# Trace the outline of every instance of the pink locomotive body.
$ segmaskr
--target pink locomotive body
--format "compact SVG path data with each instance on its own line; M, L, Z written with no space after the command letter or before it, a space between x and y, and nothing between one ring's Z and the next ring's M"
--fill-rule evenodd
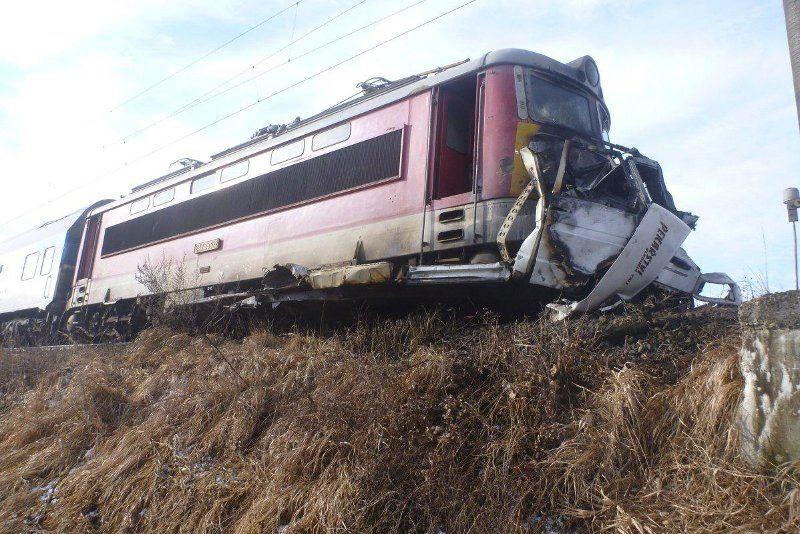
M182 306L221 302L233 307L298 300L321 300L455 292L464 288L488 297L527 297L533 287L584 299L557 309L561 315L596 308L609 301L632 298L651 283L696 296L708 280L680 247L696 218L675 208L657 163L607 140L610 122L596 65L587 55L565 65L534 52L510 49L396 81L372 79L360 84L364 94L303 121L261 129L250 141L135 188L126 198L89 210L75 264L74 284L60 321L69 332L92 338L125 336L147 321L148 309L172 292L189 296ZM731 292L725 302L737 302L736 286L730 281Z
M216 286L258 280L274 265L293 263L312 269L355 261L363 263L400 260L417 261L420 253L434 261L469 261L482 250L494 247L495 236L519 190L511 191L516 134L520 120L511 63L477 67L473 62L443 71L447 81L430 87L433 76L375 95L330 114L303 123L282 134L227 151L206 164L145 187L118 201L95 211L88 217L71 306L77 308L111 304L149 294L137 275L141 265L181 264L186 288ZM381 167L355 185L307 193L304 198L252 213L233 213L223 221L215 220L184 231L108 247L109 229L120 228L137 233L139 226L125 224L149 216L155 221L163 212L190 205L185 214L216 206L193 206L199 199L270 174L341 153L362 143L387 138L378 151L354 158L358 163ZM303 175L299 173L283 179L298 181L326 181L326 174ZM518 242L531 221L529 212L514 233ZM351 171L354 162L343 156L339 164L343 175ZM213 175L209 187L197 192L197 182ZM223 183L225 171L238 165L244 167ZM478 199L474 193L476 171L480 176Z

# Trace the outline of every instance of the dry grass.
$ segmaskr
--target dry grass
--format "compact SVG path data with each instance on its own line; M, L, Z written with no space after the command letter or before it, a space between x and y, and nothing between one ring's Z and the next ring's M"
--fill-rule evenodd
M586 318L557 326L541 320L500 324L493 316L467 318L420 312L401 319L373 319L327 334L299 328L278 334L262 328L240 342L189 336L164 329L149 330L121 354L80 353L23 381L0 365L0 377L8 383L0 416L0 521L6 530L232 532L439 532L535 531L551 524L597 531L794 530L798 525L793 479L787 474L772 478L749 470L738 456L732 417L741 384L736 357L737 329L731 312L699 310L686 315L632 310L625 317Z

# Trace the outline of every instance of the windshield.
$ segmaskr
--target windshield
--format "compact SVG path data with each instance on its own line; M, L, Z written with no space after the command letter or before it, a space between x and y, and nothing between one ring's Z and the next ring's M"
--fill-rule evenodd
M532 74L528 74L526 82L526 94L530 118L536 121L561 125L578 131L592 134L596 133L597 129L592 118L590 101L587 97Z

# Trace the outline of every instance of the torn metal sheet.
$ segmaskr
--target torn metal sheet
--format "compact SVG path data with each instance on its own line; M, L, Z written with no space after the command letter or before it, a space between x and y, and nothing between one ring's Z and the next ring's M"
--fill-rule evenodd
M407 284L471 283L486 282L504 282L510 280L511 272L505 264L499 262L490 264L476 264L436 265L409 267L407 278Z
M694 298L700 301L708 303L726 305L741 305L742 301L741 291L737 283L724 273L714 272L716 273L704 273L700 275L698 283L693 292ZM702 290L706 284L724 285L728 287L728 291L726 296L721 298L709 297L701 295Z
M264 287L269 290L281 290L294 289L300 287L305 284L309 274L309 270L303 266L291 263L276 265L271 269L265 269L263 280Z
M630 300L656 279L692 230L681 219L666 209L656 204L651 204L642 220L628 243L606 273L587 297L580 301L571 303L554 303L547 306L555 311L558 319L563 319L577 313L592 311L604 305L612 298Z
M506 262L511 263L512 259L508 250L506 243L506 238L518 215L534 189L538 189L539 199L537 206L537 221L539 220L539 205L541 205L543 212L546 201L542 179L538 161L529 148L525 147L519 151L520 156L522 157L527 171L531 178L529 182L520 194L511 208L503 223L497 236L497 242L501 257ZM537 229L541 229L542 225L537 222Z
M684 293L691 294L695 291L701 273L700 269L688 255L683 248L680 248L658 276L655 282L669 289L676 290Z
M530 283L558 289L580 287L594 279L598 270L608 267L621 252L636 228L636 220L635 215L594 202L569 198L554 198L550 207L548 221L530 278Z
M227 307L229 311L235 311L249 309L257 309L260 307L261 303L258 298L254 295L238 301L228 306Z
M315 270L309 271L308 278L311 285L314 289L325 289L339 287L346 285L361 285L387 283L391 278L393 264L388 262L373 263L358 265L351 265L333 268Z
M700 269L691 259L685 251L681 248L664 268L655 281L658 284L672 290L676 290L691 295L699 301L719 305L731 305L738 306L743 302L739 285L725 273L702 273ZM709 297L701 294L707 284L727 286L727 294L723 297Z
M537 157L529 148L525 147L519 153L531 177L531 182L525 189L526 193L530 190L531 186L535 187L538 194L538 199L536 207L536 227L523 242L514 260L513 267L513 272L527 277L532 269L545 228L547 209L547 196L538 164ZM563 171L565 164L566 153L562 155L559 177L563 179ZM497 240L500 242L500 235Z

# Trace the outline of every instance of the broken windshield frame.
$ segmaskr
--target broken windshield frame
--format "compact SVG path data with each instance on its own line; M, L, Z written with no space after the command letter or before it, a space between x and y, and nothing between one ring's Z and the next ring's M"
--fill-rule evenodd
M541 76L530 70L525 75L525 89L527 105L530 118L537 122L565 127L578 132L594 137L600 137L599 122L592 110L593 104L588 95L583 94Z
M599 99L596 103L597 112L600 124L602 139L607 142L610 142L610 117L607 111L603 106Z

